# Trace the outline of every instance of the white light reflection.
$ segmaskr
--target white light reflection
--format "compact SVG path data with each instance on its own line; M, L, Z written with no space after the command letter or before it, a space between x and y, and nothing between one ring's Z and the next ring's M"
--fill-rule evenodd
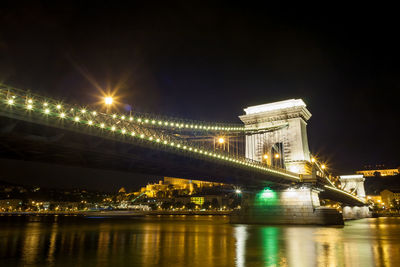
M234 233L236 241L236 260L235 262L237 267L241 267L245 266L246 260L245 262L246 250L246 241L248 237L247 229L247 225L241 225L234 228Z

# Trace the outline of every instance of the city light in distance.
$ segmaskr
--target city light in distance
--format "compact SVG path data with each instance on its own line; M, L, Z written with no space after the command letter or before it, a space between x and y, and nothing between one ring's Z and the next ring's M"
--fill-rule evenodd
M236 189L235 192L237 194L241 194L242 192L240 189Z

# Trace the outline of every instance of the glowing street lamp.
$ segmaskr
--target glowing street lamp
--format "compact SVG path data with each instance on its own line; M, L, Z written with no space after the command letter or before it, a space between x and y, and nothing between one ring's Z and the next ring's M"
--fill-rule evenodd
M278 159L280 158L280 155L279 154L275 154L275 158Z
M325 163L324 165L323 163L321 166L322 169L325 169L326 167Z
M267 160L268 159L268 155L266 154L264 154L263 157L264 160Z
M218 140L219 145L220 144L223 144L225 141L226 140L222 137L221 136Z
M111 106L113 102L113 98L109 96L104 98L104 103L109 106L110 104Z
M111 105L112 107L113 102L113 98L111 96L107 96L105 97L104 98L104 103L106 106L106 112L108 115Z
M311 159L312 164L313 163L317 161L316 160L313 156Z

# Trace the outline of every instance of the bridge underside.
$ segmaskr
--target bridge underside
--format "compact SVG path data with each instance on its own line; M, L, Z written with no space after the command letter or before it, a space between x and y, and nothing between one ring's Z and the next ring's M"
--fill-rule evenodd
M165 176L181 177L193 179L200 179L231 184L262 186L274 184L287 186L291 184L287 180L271 175L256 173L225 163L203 159L192 158L168 151L156 150L145 145L124 143L99 137L51 127L0 117L0 157L32 161L37 161L93 168L105 169L147 174Z

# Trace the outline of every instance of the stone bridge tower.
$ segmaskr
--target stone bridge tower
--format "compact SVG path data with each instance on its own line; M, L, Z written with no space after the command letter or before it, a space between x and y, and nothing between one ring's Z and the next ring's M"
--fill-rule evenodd
M283 101L249 107L244 109L246 114L238 117L245 123L245 128L250 131L246 138L246 147L245 156L250 159L257 161L284 168L296 173L303 174L311 174L310 155L306 128L307 122L311 117L311 113L307 110L306 105L301 99L291 99Z
M364 185L365 178L361 175L342 175L341 177L340 175L341 188L346 191L351 192L355 192L357 196L364 198L366 196L365 192Z

